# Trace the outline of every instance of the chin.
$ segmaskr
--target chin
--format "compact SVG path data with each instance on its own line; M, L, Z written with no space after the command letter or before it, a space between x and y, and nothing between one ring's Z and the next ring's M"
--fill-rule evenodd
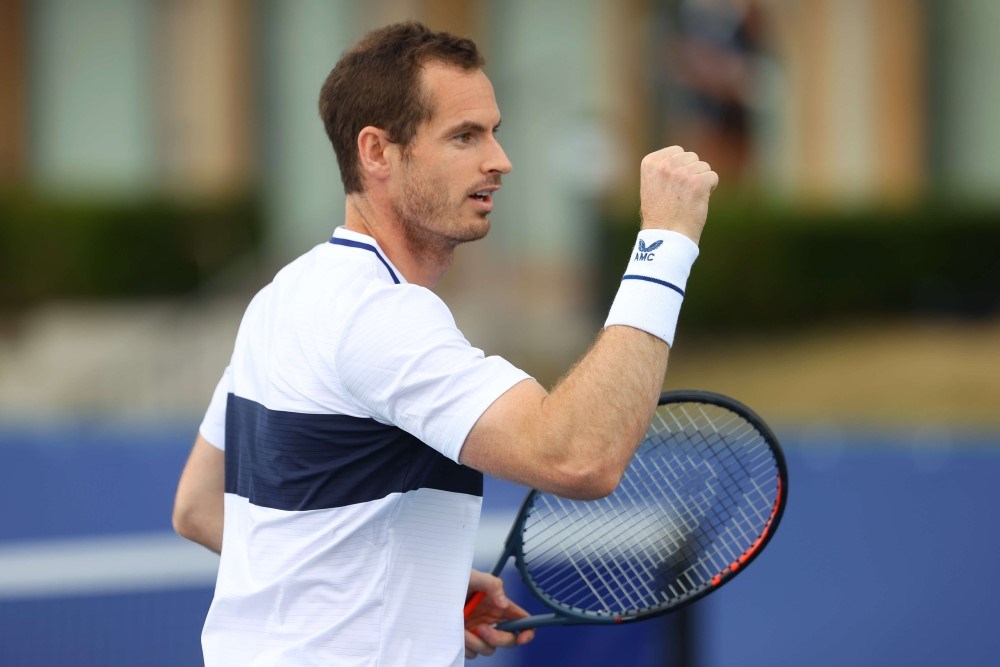
M487 236L490 229L490 221L486 216L482 216L476 225L470 228L469 233L469 241L479 240Z
M488 234L490 227L490 222L486 216L477 216L475 221L463 225L458 229L454 230L452 237L453 241L457 244L475 241L483 238Z

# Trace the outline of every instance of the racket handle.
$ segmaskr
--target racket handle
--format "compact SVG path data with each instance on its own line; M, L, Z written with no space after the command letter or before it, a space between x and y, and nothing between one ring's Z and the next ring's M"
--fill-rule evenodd
M464 617L466 620L484 598L486 594L482 591L478 591L469 599L464 608Z

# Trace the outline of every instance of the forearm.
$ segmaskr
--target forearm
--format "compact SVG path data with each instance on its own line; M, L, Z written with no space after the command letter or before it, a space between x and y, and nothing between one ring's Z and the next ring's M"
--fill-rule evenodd
M647 430L663 383L688 275L699 251L697 244L705 221L709 195L718 177L695 155L673 147L646 157L641 173L643 227L606 324L593 347L544 401L542 423L557 429L556 437L569 443L571 457L581 461L600 461L595 472L605 492L612 491ZM542 437L551 443L554 435L550 432Z
M213 503L211 507L197 508L191 508L179 515L175 510L174 517L174 527L177 533L185 538L203 546L216 553L221 553L223 530L223 512L221 507L216 508Z
M199 434L193 447L179 481L173 512L173 527L178 534L217 553L221 552L224 520L224 453L210 444Z
M612 492L647 430L663 382L688 274L698 253L697 245L706 216L709 196L719 179L695 154L673 146L645 157L641 170L642 230L604 329L591 348L549 395L535 382L522 382L496 400L474 426L463 446L460 462L488 473L563 496L578 498L597 498Z
M539 428L538 440L548 444L549 455L560 461L593 462L601 467L592 474L612 476L612 489L647 430L664 381L670 349L664 341L638 329L626 326L612 326L601 332L590 349L542 402L540 419L535 422Z

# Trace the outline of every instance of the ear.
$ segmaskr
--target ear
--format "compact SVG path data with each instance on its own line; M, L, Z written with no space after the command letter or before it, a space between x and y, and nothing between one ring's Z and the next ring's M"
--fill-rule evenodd
M388 139L386 132L378 127L366 126L359 133L357 141L360 167L362 174L366 177L384 181L389 175L391 171L393 153L396 151L396 145Z

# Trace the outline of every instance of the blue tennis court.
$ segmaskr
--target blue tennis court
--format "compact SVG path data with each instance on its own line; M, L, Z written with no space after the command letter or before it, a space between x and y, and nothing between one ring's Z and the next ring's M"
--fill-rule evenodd
M690 613L626 627L548 628L528 648L478 661L499 667L562 664L723 667L729 665L887 665L993 664L1000 653L1000 639L990 626L1000 615L1000 574L992 565L1000 540L993 512L1000 504L998 434L871 432L778 428L790 466L790 503L776 538L746 574L692 608ZM200 664L199 629L211 597L212 556L170 535L172 493L192 436L189 426L112 425L93 422L33 429L8 427L0 432L5 459L0 494L3 511L0 545L0 664L28 667ZM491 566L525 489L491 481L486 490L479 566ZM510 594L531 609L539 610L508 570Z

